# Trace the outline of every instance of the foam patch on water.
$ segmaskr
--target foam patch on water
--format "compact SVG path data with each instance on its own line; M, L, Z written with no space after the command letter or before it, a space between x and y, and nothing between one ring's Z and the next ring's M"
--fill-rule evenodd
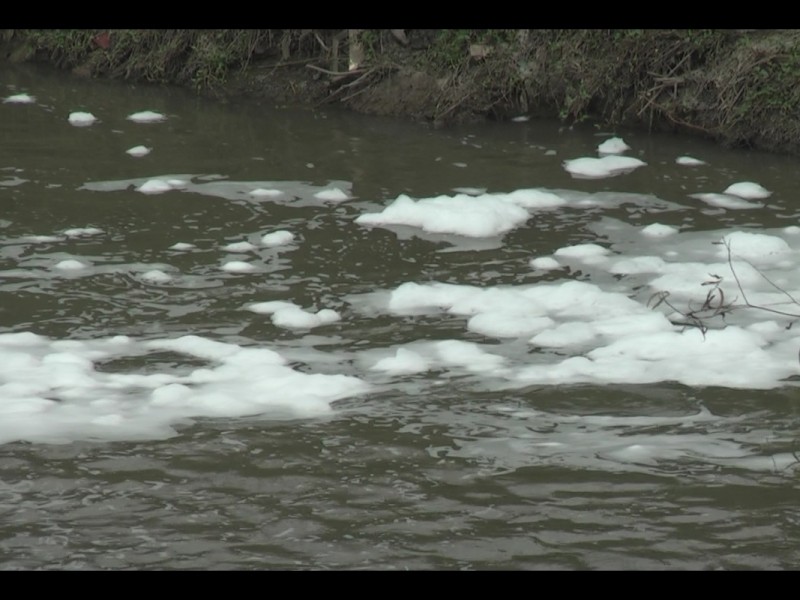
M621 154L632 148L619 137L612 137L600 144L597 149L600 154Z
M63 234L68 237L80 237L100 235L105 232L102 229L94 227L85 227L83 228L71 228L64 231Z
M591 179L598 179L611 177L630 172L638 168L646 165L645 161L631 157L610 154L600 158L588 157L566 160L563 165L566 171L576 178Z
M687 166L697 166L706 165L706 162L696 158L689 156L678 156L675 161L678 165Z
M121 180L91 181L85 183L78 189L102 192L126 191L131 187L146 193L163 193L174 189L214 197L251 204L259 204L267 201L301 207L308 206L328 206L332 199L324 199L329 193L334 200L341 199L341 193L330 190L338 190L349 199L353 198L351 182L336 180L321 186L299 181L247 182L230 180L220 174L195 174L174 174ZM322 199L316 195L320 193L324 195Z
M368 213L357 217L356 222L363 225L408 225L421 228L426 231L439 233L444 232L474 237L486 237L509 231L527 221L529 215L526 210L502 198L491 196L478 198L466 195L447 196L416 201L406 195L402 195L380 213ZM452 218L453 212L457 212L462 216L457 219Z
M335 188L326 189L315 193L314 196L319 199L338 202L350 199L350 196L340 188L334 187Z
M285 193L280 190L276 189L257 188L250 191L249 194L253 196L259 198L273 198L282 196Z
M145 146L139 145L126 150L126 153L134 157L142 157L148 155L153 149Z
M257 250L257 246L249 242L245 241L240 241L242 242L237 242L228 244L222 247L222 249L229 252L240 253L244 253L251 252Z
M167 119L166 115L156 112L147 110L134 113L128 115L127 119L136 123L154 123L161 122Z
M77 111L69 114L68 119L69 123L74 126L88 126L94 124L98 119L92 113L86 112Z
M285 230L280 230L263 235L260 242L265 246L272 247L286 245L292 242L296 238L292 232Z
M179 179L168 179L154 178L146 181L137 188L138 191L144 194L158 194L178 189L182 189L186 187L187 183L185 180Z
M122 336L92 340L54 340L28 332L0 334L0 444L18 440L58 443L77 439L115 440L158 439L176 435L174 427L196 418L229 418L256 415L275 417L306 417L328 414L335 400L366 393L371 387L358 378L335 374L301 373L290 368L280 354L267 348L244 347L195 336L141 341ZM161 367L151 367L141 372L123 372L116 368L107 369L102 366L138 356L156 356L164 352L174 353Z
M198 248L195 244L184 242L177 242L169 247L169 249L177 251L188 251Z
M257 266L247 262L243 261L226 261L222 266L222 270L232 273L250 273L254 272L258 270Z
M159 269L153 269L145 272L141 275L141 279L148 283L157 284L163 284L168 283L172 281L172 276Z
M387 291L349 297L348 301L359 310L383 312L400 317L463 316L463 331L487 337L477 348L506 360L495 363L483 363L484 375L506 380L510 385L550 384L649 384L668 381L693 386L768 389L792 384L799 373L800 330L790 326L800 315L800 278L796 266L800 261L800 242L794 227L765 231L684 231L655 225L637 226L606 218L592 227L608 242L576 244L559 248L549 257L532 258L531 265L578 270L593 281L564 280L513 286L481 286L434 282L407 282ZM378 357L371 368L388 372L409 372L413 365L426 370L436 365L414 342L394 348L395 355ZM427 362L396 352L402 348L423 357ZM520 344L525 344L530 353L519 354ZM711 293L711 305L701 309Z
M65 271L73 271L86 269L88 266L87 264L81 261L74 259L67 259L60 261L54 265L54 269Z
M434 233L451 233L471 237L490 237L505 233L525 223L530 217L529 210L557 208L568 202L554 193L532 189L509 193L481 194L476 196L462 193L454 196L441 196L416 200L406 195L401 195L379 213L366 213L356 218L356 223L364 225L406 225Z
M723 193L737 196L746 199L763 199L769 197L772 193L759 184L754 182L741 182L730 185Z
M3 103L20 104L30 104L35 103L36 99L35 97L27 93L19 93L6 97L3 101Z
M676 228L671 226L658 223L654 223L645 227L641 231L642 235L653 237L664 237L672 235L680 231Z
M258 314L269 314L273 323L278 327L290 329L311 329L339 321L341 317L338 312L331 309L321 309L315 313L303 309L299 306L291 302L281 301L269 301L246 305L245 309Z
M561 268L562 266L557 260L551 257L538 257L530 260L529 263L530 267L534 269L545 270L552 270Z

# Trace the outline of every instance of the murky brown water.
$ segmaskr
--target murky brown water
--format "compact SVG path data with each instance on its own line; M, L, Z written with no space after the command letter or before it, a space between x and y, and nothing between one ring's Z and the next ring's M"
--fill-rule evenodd
M653 221L696 231L736 228L772 229L798 224L796 159L721 149L698 139L583 127L573 130L551 122L494 123L449 131L332 111L304 112L248 103L216 103L168 88L80 80L46 70L0 65L0 96L30 92L36 103L0 107L0 334L28 332L37 336L2 347L7 368L0 376L0 548L0 569L793 569L800 566L797 465L798 395L792 382L765 390L661 383L555 383L511 386L487 367L439 365L412 376L389 377L371 368L387 347L450 340L483 343L516 367L540 360L525 340L491 340L464 329L464 317L434 312L406 316L379 309L369 298L409 282L518 287L573 279L617 287L620 279L584 271L535 273L527 261L571 245L602 240L597 227L611 220L641 226ZM140 402L150 374L183 374L212 363L211 358L141 344L196 335L240 348L273 350L299 373L364 380L370 389L325 399L336 379L300 379L268 394L298 394L306 409L232 410L261 366L241 370L229 381L210 365L202 391L203 411L162 396L131 416L119 407ZM411 226L363 227L354 218L380 210L403 193L416 198L531 188L559 191L566 198L590 197L602 203L536 213L530 222L501 236L474 238L422 231ZM649 167L604 180L575 180L561 166L562 159L588 155L609 134L622 135ZM724 189L733 180L759 181L771 190L770 210L697 209L689 193ZM285 328L241 307L266 300L337 311L342 319L317 329ZM124 335L136 348L93 363L83 378L59 369L94 342ZM32 408L40 380L20 376L58 350L47 393L58 398L57 418ZM289 247L259 247L244 255L222 247L286 229L297 236ZM182 180L182 188L162 194L146 195L136 189L153 178ZM168 115L164 123L134 124L124 117L144 109ZM89 127L72 127L66 115L90 110L100 121ZM708 168L687 170L673 162L678 155L702 156ZM221 268L230 261L250 261L257 271L243 274ZM334 188L347 193L345 202L327 202L317 194ZM124 150L140 144L154 148L146 157L132 159ZM137 383L117 384L105 374L141 374ZM256 189L279 190L272 200L254 199ZM84 262L84 270L56 269L70 259ZM196 245L190 252L170 249L178 241ZM71 228L90 228L102 233L64 234ZM154 270L171 277L159 284Z

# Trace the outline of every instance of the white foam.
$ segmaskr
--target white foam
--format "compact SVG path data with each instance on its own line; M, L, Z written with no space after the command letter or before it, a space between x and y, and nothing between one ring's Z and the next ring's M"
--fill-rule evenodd
M759 184L752 182L741 182L730 185L723 193L737 196L746 199L763 199L769 197L772 193Z
M187 251L195 249L197 246L194 244L183 242L178 242L169 247L169 249L179 251Z
M242 253L251 252L257 250L257 247L253 244L249 242L245 241L240 242L232 243L226 245L222 247L222 249L229 252Z
M137 123L150 123L161 122L167 119L166 115L156 112L147 110L134 113L128 115L127 119Z
M625 143L623 139L619 137L612 137L599 145L597 149L600 154L620 154L631 149L629 145Z
M459 367L474 372L497 372L506 360L502 357L485 351L480 345L470 342L466 342L459 340L445 340L433 343L439 358L445 365Z
M425 231L439 233L451 233L474 237L489 237L504 233L524 223L530 217L528 212L503 195L486 195L475 197L464 194L459 194L453 197L443 196L415 201L407 195L401 195L380 213L367 213L356 218L356 223L364 225L408 225L421 228Z
M94 227L87 227L83 228L73 228L65 230L63 234L69 237L80 237L98 235L104 233L102 229Z
M246 309L259 314L272 314L280 310L285 309L298 308L294 303L285 301L267 301L265 302L253 303L246 306Z
M7 97L2 101L5 103L24 104L28 104L35 103L36 99L35 97L29 94L25 93L19 93Z
M658 223L654 223L645 227L641 231L642 235L653 237L665 237L673 235L679 231L677 228L671 226Z
M272 323L279 327L293 329L309 329L333 322L338 320L338 315L334 314L326 313L322 315L311 313L303 310L298 307L292 307L279 310L272 314Z
M259 270L256 266L250 263L242 261L228 261L222 265L222 270L232 273L249 273Z
M172 276L159 269L153 269L145 272L141 275L141 279L149 283L158 284L163 284L172 281Z
M736 231L723 236L722 241L727 243L727 246L723 245L718 246L717 255L720 259L726 259L728 255L728 246L730 247L732 256L745 259L759 265L773 264L790 256L791 248L785 240L777 236L745 231Z
M292 232L285 230L281 230L265 234L261 239L261 243L265 246L271 247L285 245L290 243L296 238Z
M478 312L467 321L467 330L490 337L501 338L514 338L531 336L556 325L554 320L548 317L535 314L527 314L523 311L517 312L500 309L495 311Z
M334 201L338 202L350 199L349 195L338 187L332 187L334 188L327 189L314 193L314 197L323 200Z
M386 372L395 375L421 373L430 369L430 362L416 352L403 348L397 348L394 355L383 358L376 362L371 368L373 370Z
M66 271L70 271L81 270L87 268L87 265L84 263L75 259L66 259L58 262L53 268Z
M69 114L68 119L69 123L75 126L88 126L94 124L98 119L94 115L88 112L83 112L77 111Z
M126 153L134 157L142 157L148 155L153 149L142 145L139 145L126 150Z
M172 185L167 180L156 178L148 180L137 188L137 191L146 194L157 194L166 192L174 189Z
M74 440L118 440L161 439L175 435L174 426L196 417L230 418L266 414L276 417L310 417L330 413L333 401L366 393L371 387L357 377L335 374L301 373L290 368L280 354L267 348L243 347L195 336L144 341L121 337L87 340L56 341L27 332L0 335L0 443L22 440L34 442L62 443ZM140 356L155 351L170 351L185 356L186 365L176 369L176 358L154 372L152 367L140 371L99 370L96 363L104 361ZM191 366L199 359L208 362L203 367Z
M537 257L529 261L529 266L532 268L542 270L552 270L561 268L562 266L555 258L551 257Z
M689 156L680 156L676 158L676 164L684 166L698 166L707 164L706 162L696 158Z
M268 302L255 303L245 306L246 310L260 314L272 314L271 321L278 327L290 329L310 329L339 321L341 317L338 312L330 309L321 309L315 313L305 310L293 303L284 301L266 301Z
M250 191L249 194L255 197L265 197L263 198L272 197L276 197L281 196L284 194L281 190L273 189L261 188L257 188Z
M612 177L621 174L627 173L647 164L644 161L631 157L612 155L608 155L600 158L586 157L568 160L564 161L563 165L566 171L570 173L573 177L591 179Z
M604 261L606 256L610 253L608 249L597 244L591 243L586 243L559 248L554 254L554 256L574 259L578 259L585 262L593 262Z

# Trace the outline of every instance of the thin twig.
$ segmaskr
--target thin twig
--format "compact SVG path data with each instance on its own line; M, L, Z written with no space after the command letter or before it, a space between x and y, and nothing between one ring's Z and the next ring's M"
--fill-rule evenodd
M776 310L768 307L752 304L747 297L733 265L732 254L729 240L723 240L722 242L726 247L729 266L746 305L749 307L789 317L800 318L800 314ZM748 261L742 259L755 269L758 274L774 287L789 297L793 304L800 305L791 295L769 279L757 268Z

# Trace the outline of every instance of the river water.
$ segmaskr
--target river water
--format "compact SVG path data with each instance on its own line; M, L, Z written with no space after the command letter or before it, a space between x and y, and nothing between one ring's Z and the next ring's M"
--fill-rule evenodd
M793 569L800 566L798 399L800 287L796 159L723 148L694 138L523 119L444 130L331 110L296 110L248 101L217 102L165 87L84 80L37 67L1 65L0 70L0 421L0 569L516 570ZM600 162L599 144L621 137L630 148ZM72 113L92 113L94 123L70 123Z

